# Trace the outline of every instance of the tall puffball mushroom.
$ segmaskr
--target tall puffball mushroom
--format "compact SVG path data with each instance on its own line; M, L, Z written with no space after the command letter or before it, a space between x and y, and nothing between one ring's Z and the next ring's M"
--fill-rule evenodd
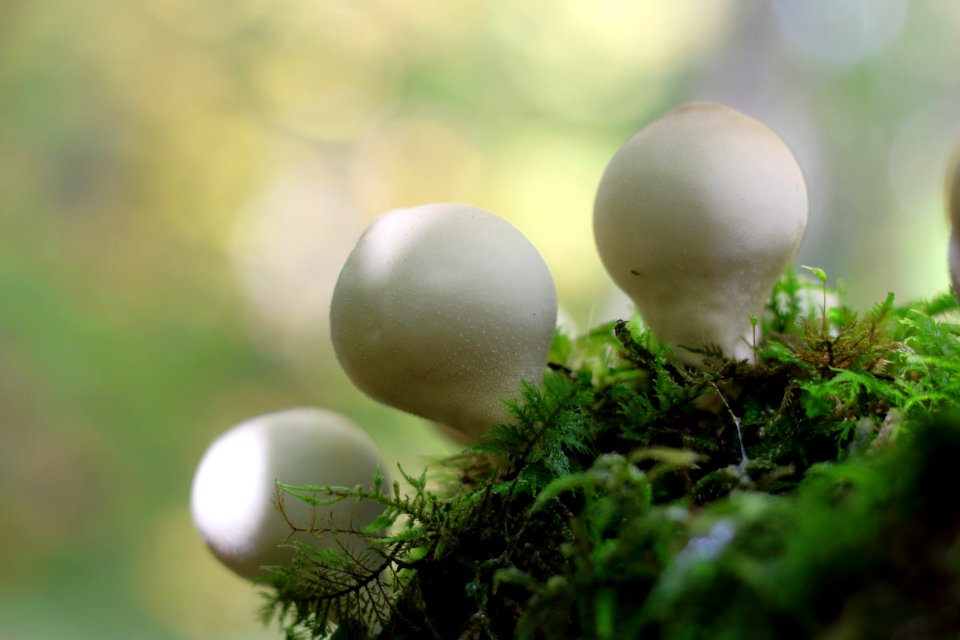
M537 384L541 383L556 321L557 297L551 274L539 253L521 232L501 218L485 210L463 204L432 204L387 212L374 221L359 240L342 269L333 293L330 316L331 336L337 358L353 383L375 400L448 426L472 440L490 427L510 419L503 401L518 397L522 379Z
M382 511L382 507L371 501L346 500L318 508L293 497L285 498L283 515L274 504L277 480L299 486L310 485L363 486L371 489L378 467L384 479L382 489L386 491L389 486L383 463L374 443L362 429L339 414L312 408L298 408L259 416L235 426L216 439L206 451L197 469L192 486L191 509L194 523L214 555L225 565L239 575L252 579L265 575L263 567L288 564L296 553L289 543L297 540L318 548L347 548L353 553L362 553L369 544L352 534L338 533L312 535L308 532L292 533L291 524L299 528L361 529L371 523Z
M805 230L809 210L804 179L795 157L783 141L764 124L724 105L705 102L681 105L638 132L619 149L606 168L596 196L594 218L595 239L602 262L616 284L631 297L648 326L660 340L678 347L698 348L717 346L728 358L752 359L752 315L759 315L778 277L795 255ZM680 348L677 355L688 364L702 365L702 357Z

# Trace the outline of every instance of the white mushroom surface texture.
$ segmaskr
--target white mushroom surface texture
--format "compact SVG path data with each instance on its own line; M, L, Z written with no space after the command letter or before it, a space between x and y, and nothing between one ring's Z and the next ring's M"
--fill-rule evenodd
M342 545L357 554L365 552L369 543L349 532L294 533L274 503L277 481L298 486L325 485L372 488L378 467L383 475L383 490L389 487L384 463L374 443L360 427L339 414L314 408L297 408L258 416L233 427L214 441L201 459L192 486L191 507L194 523L214 555L231 570L244 577L253 579L267 575L263 567L289 564L296 552L290 545L295 539L317 548L338 548ZM382 512L382 507L372 501L344 500L330 505L315 507L289 494L283 498L285 516L298 528L363 529Z
M519 398L522 380L541 384L558 313L554 281L541 255L522 233L498 215L464 204L432 204L386 212L375 220L362 235L342 269L333 294L330 316L331 336L337 358L353 384L373 398L391 406L449 426L472 440L492 426L510 421L504 401Z
M702 365L704 358L688 349L719 348L726 357L752 360L752 315L759 316L779 276L794 257L804 235L809 211L804 177L794 155L781 138L761 122L719 103L701 102L681 105L639 131L618 150L604 172L595 201L594 218L595 241L603 264L615 283L632 298L645 322L661 342L671 343L680 359L694 366Z

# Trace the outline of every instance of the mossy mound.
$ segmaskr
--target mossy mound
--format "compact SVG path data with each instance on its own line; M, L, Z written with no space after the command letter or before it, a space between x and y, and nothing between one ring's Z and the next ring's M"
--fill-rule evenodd
M371 499L387 509L366 535L389 530L378 546L382 559L303 549L295 566L277 571L269 582L267 617L278 616L290 637L366 638L787 638L954 637L960 623L960 504L952 494L960 458L960 332L953 295L898 306L892 296L862 316L842 306L820 313L826 292L788 272L779 282L758 328L763 338L755 347L757 363L731 362L707 351L705 371L685 368L650 334L625 321L606 325L574 339L558 333L551 352L551 370L541 388L526 387L523 401L513 406L514 423L493 429L482 442L447 463L452 475L437 491L422 477L409 477L389 495L335 487L286 488L288 493L306 500Z

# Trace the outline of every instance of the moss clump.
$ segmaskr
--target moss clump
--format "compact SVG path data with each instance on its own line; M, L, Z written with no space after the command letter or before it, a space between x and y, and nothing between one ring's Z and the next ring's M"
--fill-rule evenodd
M382 638L633 638L872 637L909 629L914 637L948 637L960 624L960 504L950 497L960 449L960 329L950 318L957 305L951 295L898 307L891 296L863 316L841 306L821 316L822 291L789 272L777 284L763 318L756 364L728 361L708 350L706 370L684 368L651 334L626 321L605 325L577 338L557 335L551 353L551 370L541 388L526 387L522 402L512 405L513 423L494 428L482 442L447 463L455 473L440 492L428 489L426 477L404 477L409 487L389 494L330 487L286 488L304 500L371 499L387 510L365 535L385 530L376 560L303 550L295 566L277 571L271 579L267 615L281 618L289 637Z

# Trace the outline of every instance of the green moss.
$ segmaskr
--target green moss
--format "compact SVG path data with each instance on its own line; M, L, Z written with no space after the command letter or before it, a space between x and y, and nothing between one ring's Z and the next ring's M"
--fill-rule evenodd
M778 283L763 317L757 364L730 362L707 349L705 371L686 369L649 333L628 322L609 323L577 338L558 334L551 350L551 370L540 388L528 386L512 409L514 422L493 429L483 441L449 462L450 477L441 490L429 490L425 477L409 478L390 495L335 488L286 488L302 498L372 499L385 506L385 515L365 534L379 542L371 557L303 551L294 567L278 570L269 583L267 615L280 617L290 637L363 637L372 632L383 638L654 638L875 637L906 629L928 638L946 637L960 625L960 503L950 497L960 442L960 327L949 318L957 306L951 294L898 307L892 295L864 315L839 306L822 317L826 289L805 283L790 270ZM332 614L342 622L336 630L325 622Z

